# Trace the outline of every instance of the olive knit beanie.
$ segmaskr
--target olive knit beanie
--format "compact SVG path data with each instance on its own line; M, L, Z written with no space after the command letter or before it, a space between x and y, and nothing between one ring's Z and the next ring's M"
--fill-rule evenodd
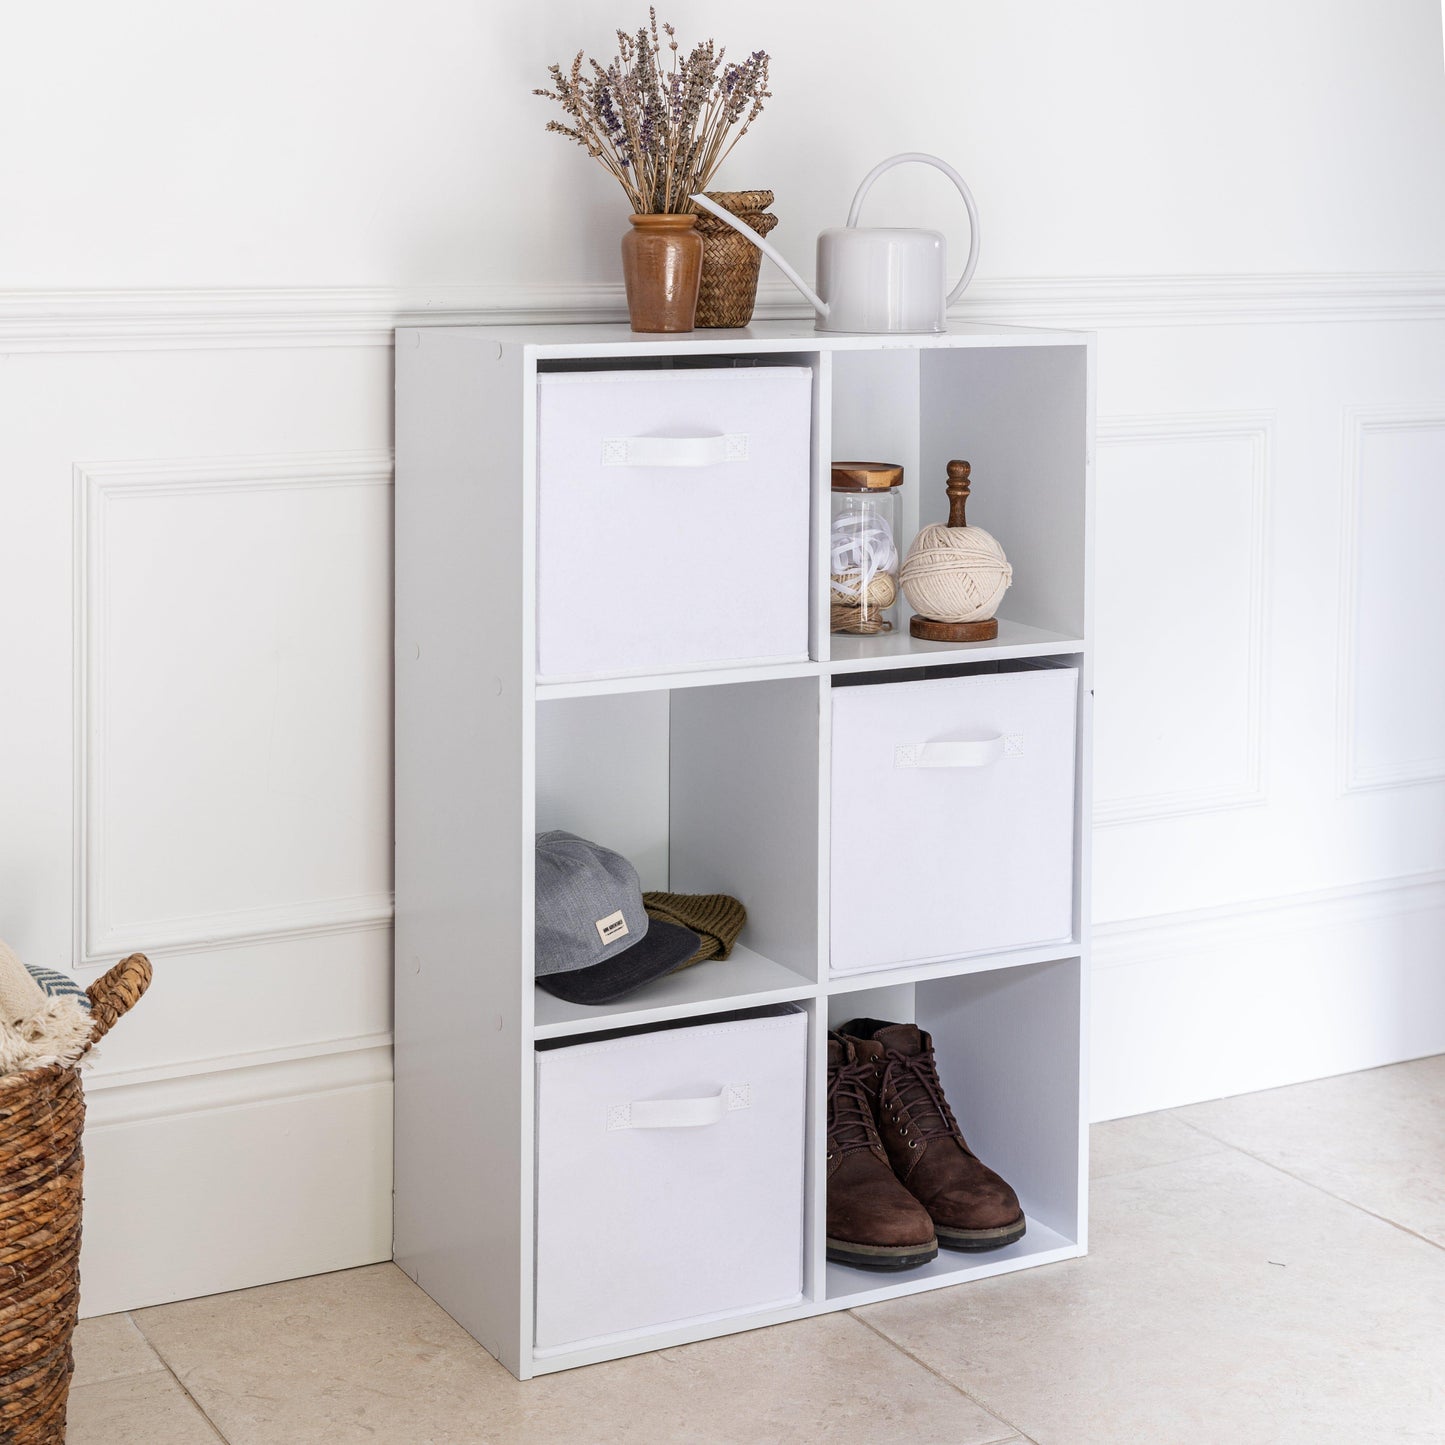
M697 952L675 968L674 972L710 958L727 959L747 918L745 906L732 896L717 894L693 895L664 892L645 892L642 897L648 916L690 929L700 937L701 945Z

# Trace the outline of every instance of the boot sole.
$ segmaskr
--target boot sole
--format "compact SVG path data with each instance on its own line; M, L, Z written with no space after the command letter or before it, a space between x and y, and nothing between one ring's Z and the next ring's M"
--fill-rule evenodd
M940 1248L961 1251L985 1251L1007 1246L1023 1238L1026 1232L1026 1219L1021 1215L1017 1221L1009 1225L983 1230L962 1230L948 1229L935 1224L935 1230Z
M897 1271L912 1269L932 1261L938 1254L938 1242L920 1246L870 1246L826 1239L826 1257L829 1261L872 1270Z

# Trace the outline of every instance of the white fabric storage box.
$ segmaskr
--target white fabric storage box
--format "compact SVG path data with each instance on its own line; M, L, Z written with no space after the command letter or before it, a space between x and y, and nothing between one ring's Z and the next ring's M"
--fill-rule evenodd
M539 1355L647 1332L686 1320L713 1318L796 1303L802 1291L807 1017L794 1006L784 1005L710 1023L650 1029L536 1052L536 1346Z
M807 659L808 615L811 371L797 366L748 368L544 373L538 383L537 671L550 679L684 669L699 665Z
M1071 939L1073 926L1075 728L1078 674L1074 668L1041 668L1026 671L837 688L832 692L831 969L848 973Z

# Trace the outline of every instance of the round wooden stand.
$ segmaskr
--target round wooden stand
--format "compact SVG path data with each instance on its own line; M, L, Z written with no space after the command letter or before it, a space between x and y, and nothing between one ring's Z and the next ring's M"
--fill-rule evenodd
M915 615L910 620L910 633L912 637L923 640L958 643L995 640L998 634L998 624L996 619L967 622L941 622Z

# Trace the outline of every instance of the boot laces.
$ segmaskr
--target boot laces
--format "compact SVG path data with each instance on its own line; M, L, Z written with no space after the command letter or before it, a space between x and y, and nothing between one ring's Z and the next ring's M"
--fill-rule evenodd
M943 1092L932 1052L910 1056L889 1048L879 1081L879 1092L882 1099L891 1083L897 1097L899 1113L916 1132L919 1141L937 1138L954 1138L966 1149L962 1133Z
M841 1065L829 1081L827 1096L827 1131L830 1156L840 1156L861 1149L882 1149L866 1085L871 1069L866 1063L850 1062Z

